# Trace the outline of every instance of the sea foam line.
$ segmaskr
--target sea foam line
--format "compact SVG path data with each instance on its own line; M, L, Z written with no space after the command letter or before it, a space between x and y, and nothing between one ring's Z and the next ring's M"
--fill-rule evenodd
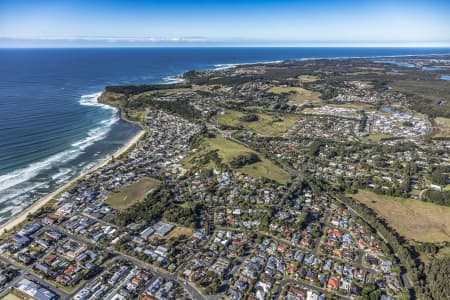
M98 102L98 98L101 96L102 92L98 92L94 93L85 95L82 95L80 99L79 104L85 106L90 106L101 107L102 109L106 109L111 110L117 112L118 110L117 108Z
M16 206L21 204L23 202L17 197L22 196L38 188L42 187L46 185L46 182L38 182L26 187L19 187L11 189L9 189L7 193L4 195L7 201L5 202L11 202Z
M39 175L44 171L61 166L61 165L77 158L87 147L104 138L111 129L113 124L120 120L117 109L111 106L103 104L98 102L98 98L101 94L101 92L81 96L79 103L84 106L92 106L111 111L111 116L108 120L103 120L97 123L98 126L88 131L87 137L84 138L77 142L73 143L69 149L51 156L40 161L32 163L24 167L0 176L0 203L6 202L17 196L22 195L31 191L40 186L35 184L29 187L22 186L23 184ZM20 190L14 187L21 185ZM59 178L49 178L49 180L54 180ZM59 177L61 175L57 174L55 176Z
M97 122L98 127L96 127L88 131L88 136L81 140L72 144L73 147L77 147L81 150L84 150L96 142L106 137L110 130L112 125L120 120L118 113L118 109L114 107L98 102L101 92L93 93L94 94L83 95L79 101L80 105L87 106L97 107L111 111L111 118Z
M181 75L174 75L170 76L163 77L164 83L171 84L180 83L185 81L185 79L181 77L183 76Z
M240 66L250 65L267 64L272 64L281 63L285 61L286 60L275 60L273 61L264 61L256 62L242 63L238 63L220 64L215 64L213 70L224 70L237 67Z

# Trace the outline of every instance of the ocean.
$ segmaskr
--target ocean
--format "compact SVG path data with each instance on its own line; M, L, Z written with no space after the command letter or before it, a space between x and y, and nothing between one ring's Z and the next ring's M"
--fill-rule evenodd
M139 130L136 126L120 120L117 110L95 101L106 85L174 82L178 80L176 76L188 70L226 67L231 64L278 61L283 60L311 58L360 57L450 53L450 49L433 48L119 48L98 49L0 49L0 224L21 211L43 196L51 192L110 156L130 140Z

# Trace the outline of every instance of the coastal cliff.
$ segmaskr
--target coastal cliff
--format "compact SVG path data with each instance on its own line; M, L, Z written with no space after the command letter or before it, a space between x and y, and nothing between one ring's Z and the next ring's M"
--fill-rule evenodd
M120 110L121 118L129 122L133 123L142 127L145 117L147 113L146 106L151 105L177 113L186 112L188 116L193 115L199 115L199 112L183 100L169 101L154 101L153 96L163 94L167 91L179 91L183 89L191 89L193 85L182 83L175 83L173 84L153 84L141 85L119 86L107 86L98 99L99 102L108 105L112 106Z
M98 99L98 102L104 104L117 108L119 111L121 119L134 124L142 128L142 116L140 113L139 115L135 114L131 114L127 108L127 104L130 98L125 94L109 91L106 88L102 93Z

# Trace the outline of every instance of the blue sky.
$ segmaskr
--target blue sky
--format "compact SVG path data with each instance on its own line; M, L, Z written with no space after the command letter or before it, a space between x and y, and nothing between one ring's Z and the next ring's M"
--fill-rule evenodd
M0 46L29 45L144 45L185 45L196 44L213 45L395 45L450 45L450 0L389 0L355 1L333 0L297 1L281 0L275 1L261 0L195 1L179 0L151 1L57 0L0 0Z

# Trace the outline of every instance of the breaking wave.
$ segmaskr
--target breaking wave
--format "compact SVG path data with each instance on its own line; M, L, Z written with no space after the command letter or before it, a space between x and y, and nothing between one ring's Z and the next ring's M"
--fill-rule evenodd
M215 64L214 66L214 70L224 70L237 67L241 65L248 65L267 64L274 64L283 62L283 60L275 60L271 61L265 61L246 63L238 63L220 64Z
M77 175L77 171L72 168L67 168L67 163L73 161L83 153L85 149L97 142L105 138L111 129L111 126L121 119L116 108L100 103L97 100L101 93L95 93L81 96L79 104L83 106L89 106L104 110L111 111L108 118L96 122L94 127L88 131L86 136L72 144L68 149L59 153L50 156L44 159L30 164L24 167L0 176L0 222L3 221L2 215L8 212L18 212L21 208L29 206L30 194L34 194L39 197L38 189L49 188L49 183L53 185L61 185ZM50 173L54 174L48 175Z
M184 82L186 80L180 75L177 75L173 76L167 76L163 78L164 83L171 84Z

